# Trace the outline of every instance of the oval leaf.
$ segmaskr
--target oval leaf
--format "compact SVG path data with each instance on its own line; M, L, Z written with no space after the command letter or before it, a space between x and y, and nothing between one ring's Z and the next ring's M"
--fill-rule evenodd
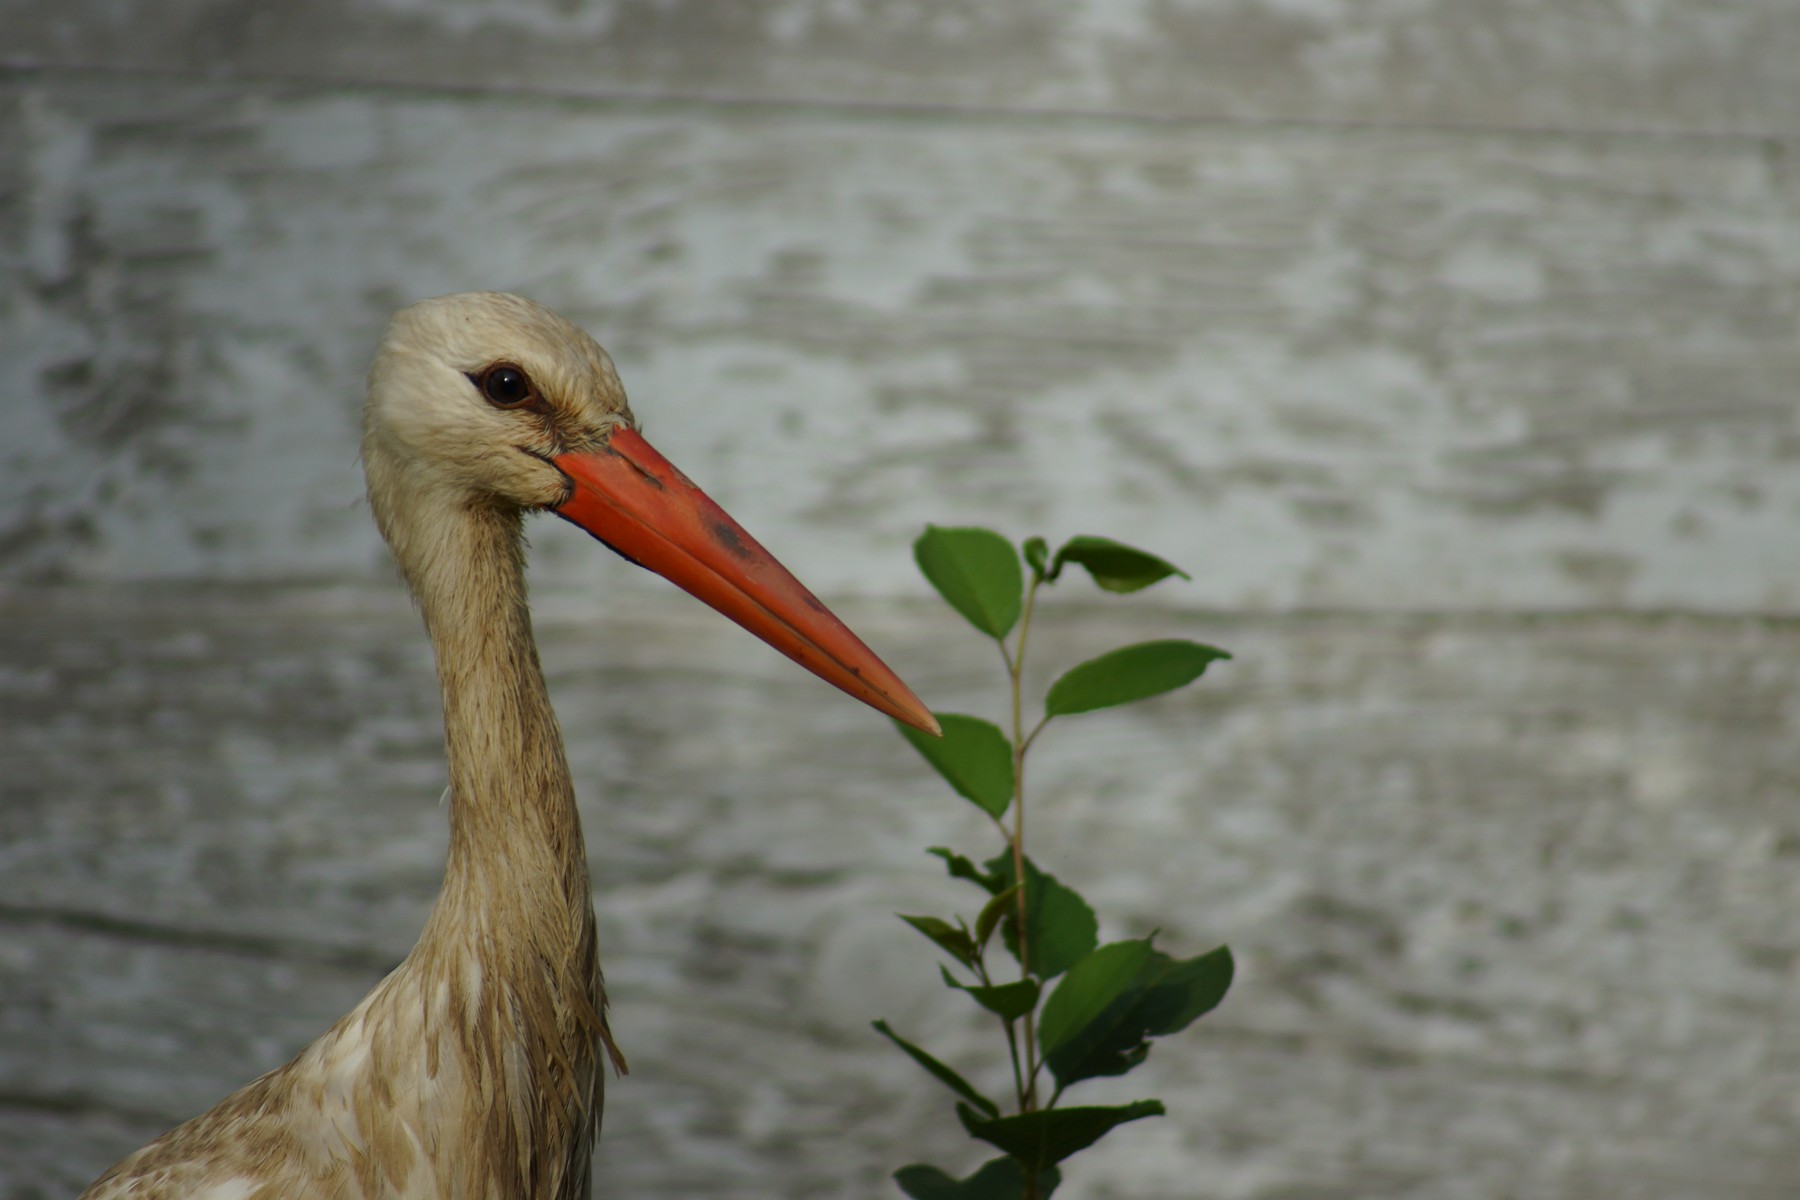
M958 981L940 965L940 972L947 987L966 992L984 1008L1008 1021L1017 1020L1035 1008L1040 992L1038 980L1028 978L1013 983L997 985L967 985Z
M1116 1107L1081 1107L1044 1110L998 1119L985 1119L967 1104L957 1104L958 1117L972 1136L992 1144L1020 1161L1027 1170L1047 1168L1091 1145L1120 1124L1162 1114L1166 1111L1159 1101L1149 1100Z
M958 1073L918 1046L895 1033L884 1020L872 1021L873 1028L886 1037L922 1067L982 1112L996 1116L1000 1111L997 1104L980 1093ZM965 1109L968 1105L958 1104L959 1111Z
M1170 960L1166 972L1152 985L1138 1007L1138 1018L1144 1023L1148 1036L1162 1036L1183 1030L1194 1020L1217 1007L1229 990L1235 974L1234 958L1226 945L1189 960Z
M947 528L928 525L924 534L914 542L915 558L922 572L943 598L976 628L997 639L1005 637L1020 615L1023 580L1017 550L999 534L977 527Z
M970 859L945 847L930 847L926 852L939 857L945 861L948 874L953 878L965 879L976 884L991 893L996 893L1008 886L1006 882L977 868Z
M1074 966L1045 1003L1037 1034L1044 1061L1061 1087L1088 1078L1122 1075L1144 1061L1149 1051L1148 1038L1175 1033L1218 1005L1230 987L1234 962L1225 946L1192 959L1179 961L1153 948L1148 940L1109 943Z
M1114 1007L1131 1007L1143 989L1139 979L1155 952L1148 940L1127 940L1101 946L1072 967L1047 1000L1038 1027L1039 1047L1048 1063L1055 1064L1074 1047L1078 1054L1089 1047L1075 1044L1083 1038L1092 1041L1111 1031L1119 1022ZM1059 1082L1065 1082L1062 1072L1056 1072Z
M1010 912L1015 912L1017 907L1016 896L1019 886L1016 882L995 893L981 911L974 926L974 938L978 948L984 949L996 926Z
M1163 558L1107 538L1083 535L1073 538L1058 550L1047 577L1053 580L1059 576L1064 565L1072 562L1085 568L1099 587L1112 592L1127 593L1142 589L1174 574L1186 580L1192 578Z
M1097 942L1098 922L1092 909L1078 893L1039 869L1026 856L1026 916L1030 972L1045 981L1062 973L1093 951ZM1002 917L1003 937L1008 950L1017 958L1019 954L1016 905L1009 907ZM1006 887L1015 881L1011 856L1003 853L985 864L988 871Z
M951 713L937 713L943 736L935 737L896 721L895 726L904 737L956 791L998 820L1011 805L1014 787L1014 765L1011 745L1001 730L992 723L973 716Z
M1185 640L1162 640L1128 646L1090 660L1070 669L1052 685L1046 697L1046 716L1071 715L1133 702L1181 688L1199 678L1211 662L1231 657L1225 650Z
M900 1168L893 1176L901 1191L913 1200L1025 1200L1025 1175L1017 1161L1009 1156L990 1161L969 1178L959 1181L937 1168L922 1163ZM1040 1173L1038 1193L1040 1200L1048 1200L1060 1182L1060 1173L1053 1166Z
M935 917L896 914L905 922L929 938L947 953L965 965L972 965L980 955L969 933Z

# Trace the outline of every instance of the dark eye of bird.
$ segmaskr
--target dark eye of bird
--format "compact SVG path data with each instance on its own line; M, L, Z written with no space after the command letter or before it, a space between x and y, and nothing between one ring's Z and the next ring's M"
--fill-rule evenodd
M508 364L495 364L470 377L486 399L493 405L503 408L516 408L531 402L535 397L535 390L528 376L518 367Z

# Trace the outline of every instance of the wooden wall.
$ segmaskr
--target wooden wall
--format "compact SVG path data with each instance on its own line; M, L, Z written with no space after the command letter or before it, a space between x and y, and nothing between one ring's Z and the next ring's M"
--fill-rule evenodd
M906 547L925 521L1131 537L1189 567L1195 581L1108 604L1076 583L1048 614L1042 653L1063 663L1135 636L1200 636L1237 653L1190 695L1069 725L1043 749L1037 854L1101 903L1112 936L1158 928L1179 952L1230 941L1243 968L1227 1005L1108 1096L1162 1095L1172 1115L1121 1133L1071 1171L1070 1200L1787 1197L1800 1135L1800 704L1800 339L1800 19L1783 0L1412 3L622 2L347 0L292 6L17 0L0 61L0 1198L66 1196L126 1150L294 1052L407 950L436 888L443 840L439 735L428 651L360 507L355 435L361 376L386 314L414 297L478 287L526 291L587 325L613 352L650 436L838 606L938 708L997 710L986 654L916 580ZM612 1090L597 1195L876 1197L901 1162L980 1160L924 1080L866 1029L873 1016L979 1051L897 911L949 902L923 845L983 836L883 725L553 522L535 530L542 635L586 810L609 974L634 1075Z

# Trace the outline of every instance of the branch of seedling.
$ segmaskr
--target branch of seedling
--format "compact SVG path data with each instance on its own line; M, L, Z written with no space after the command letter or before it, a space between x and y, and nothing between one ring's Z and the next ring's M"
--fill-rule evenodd
M988 894L972 929L963 918L903 917L975 978L971 987L940 968L945 984L966 993L1001 1021L1012 1071L1016 1111L1009 1116L953 1069L879 1020L874 1027L958 1096L957 1115L969 1133L1005 1152L962 1181L920 1163L895 1173L900 1189L915 1200L1046 1200L1061 1180L1058 1164L1122 1124L1164 1113L1160 1101L1057 1110L1066 1088L1085 1079L1125 1074L1145 1060L1151 1038L1175 1033L1220 1003L1232 980L1232 959L1226 947L1182 961L1154 949L1151 938L1099 944L1094 912L1074 890L1036 868L1026 851L1025 765L1029 750L1052 719L1130 703L1185 687L1228 653L1178 638L1124 647L1069 669L1047 690L1043 715L1026 731L1023 685L1026 652L1040 587L1054 584L1067 565L1079 565L1107 593L1130 593L1182 572L1161 558L1109 539L1083 536L1069 540L1052 557L1042 538L1030 538L1019 548L986 529L929 527L914 546L919 568L944 599L977 629L995 641L1008 676L1011 734L978 717L940 712L941 741L901 726L901 731L954 790L983 810L1006 843L1005 851L980 865L944 847L931 848L952 876L978 885ZM984 955L996 929L1020 966L1016 983L995 985ZM1038 1078L1048 1069L1055 1083L1048 1102L1039 1104Z

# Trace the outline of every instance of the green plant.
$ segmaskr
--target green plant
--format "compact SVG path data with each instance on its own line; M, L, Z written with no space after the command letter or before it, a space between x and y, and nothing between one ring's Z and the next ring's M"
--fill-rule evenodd
M1060 1183L1059 1163L1121 1125L1165 1112L1157 1099L1112 1106L1059 1107L1066 1089L1086 1079L1123 1075L1146 1060L1150 1039L1178 1032L1222 1001L1232 979L1233 961L1227 946L1184 960L1154 948L1153 937L1099 944L1097 916L1075 890L1036 867L1026 852L1026 754L1051 720L1148 698L1186 686L1227 652L1183 639L1130 645L1074 666L1049 686L1043 716L1026 730L1020 685L1038 591L1076 564L1108 593L1133 592L1183 572L1155 555L1100 537L1075 537L1051 555L1043 538L1029 538L1020 549L989 529L928 527L913 547L920 570L950 605L998 646L1010 685L1011 731L969 714L939 713L941 740L900 725L900 731L955 791L989 815L1006 844L1000 853L980 864L943 846L930 848L951 875L986 893L974 919L905 915L900 918L935 943L962 975L940 964L943 980L992 1015L1003 1031L1014 1087L1006 1105L981 1093L962 1075L879 1019L873 1026L957 1096L956 1113L969 1134L1004 1152L961 1181L934 1167L917 1163L895 1172L896 1183L912 1200L1045 1200ZM1018 967L1017 979L1003 979L988 953L995 932Z

